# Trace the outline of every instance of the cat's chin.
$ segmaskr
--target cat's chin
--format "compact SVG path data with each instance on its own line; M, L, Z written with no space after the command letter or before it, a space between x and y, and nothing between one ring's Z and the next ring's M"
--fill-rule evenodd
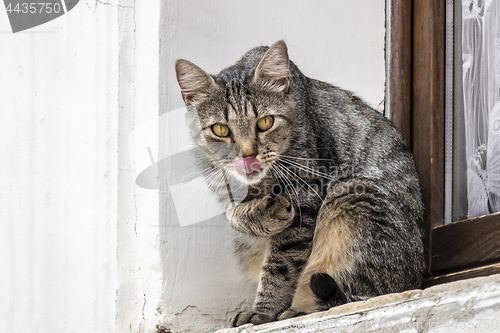
M263 168L263 169L259 171L255 171L249 174L240 174L235 171L232 172L233 176L238 180L244 184L247 185L254 185L259 183L264 177L267 172L267 168Z

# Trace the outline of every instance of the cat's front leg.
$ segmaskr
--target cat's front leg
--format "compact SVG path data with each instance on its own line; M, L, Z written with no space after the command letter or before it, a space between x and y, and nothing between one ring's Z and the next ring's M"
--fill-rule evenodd
M295 215L294 208L288 199L280 194L276 196L267 196L242 203L230 208L226 211L226 216L233 227L243 233L255 236L264 237L269 237L277 234L281 232L291 225Z
M251 310L241 312L236 315L231 322L233 327L239 326L249 323L257 325L273 321L279 318L280 315L291 306L299 276L310 255L314 230L311 225L300 225L300 223L296 223L278 235L271 237L261 273L254 305Z

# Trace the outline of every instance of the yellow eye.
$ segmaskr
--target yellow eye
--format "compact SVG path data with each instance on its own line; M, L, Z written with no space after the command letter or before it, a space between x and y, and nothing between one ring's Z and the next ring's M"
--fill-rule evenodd
M214 134L220 137L224 137L228 136L229 132L229 129L227 125L221 124L214 124L212 127L212 132L213 130Z
M273 126L274 120L273 116L267 115L260 119L259 119L257 124L259 129L262 131L265 131L269 129Z

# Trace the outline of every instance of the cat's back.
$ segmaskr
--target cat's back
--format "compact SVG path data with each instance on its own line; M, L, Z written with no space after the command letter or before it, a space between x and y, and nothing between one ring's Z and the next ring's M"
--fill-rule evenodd
M234 82L242 83L246 83L253 77L256 68L266 52L270 48L266 46L259 46L250 50L243 55L235 64L224 69L218 74L214 77L217 82L222 85L226 85L230 84Z
M308 88L308 93L309 97L312 102L312 106L316 108L316 112L320 113L324 117L328 117L332 119L332 123L343 121L347 121L351 126L358 127L369 127L373 126L382 127L392 127L392 125L382 114L371 107L360 98L350 91L338 87L329 83L307 77L306 80Z
M400 133L392 123L381 113L372 108L351 92L321 81L307 78L309 87L308 92L310 102L310 113L317 113L317 118L324 128L323 135L331 136L329 141L335 151L338 163L351 166L353 171L370 178L380 179L381 187L385 187L396 196L403 194L396 191L404 184L410 192L420 194L419 180L413 158ZM413 194L408 198L415 199Z
M339 153L343 156L358 159L362 157L383 158L382 151L389 151L395 148L402 150L406 149L405 143L397 129L382 113L374 109L353 93L328 83L306 77L308 90L309 108L308 112L315 113L317 117L326 127L324 133L331 135L338 144ZM367 154L370 147L377 150L378 154Z

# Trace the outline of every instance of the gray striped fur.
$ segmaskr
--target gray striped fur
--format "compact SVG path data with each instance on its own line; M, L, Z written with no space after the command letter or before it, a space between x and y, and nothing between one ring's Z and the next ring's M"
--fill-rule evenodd
M339 304L344 300L351 301L420 287L425 266L423 255L423 207L420 183L412 156L396 128L385 118L351 93L329 84L306 77L288 58L286 44L281 40L270 47L258 47L249 51L234 65L212 77L185 59L176 62L177 77L185 101L188 106L192 136L200 145L197 153L198 163L213 191L219 193L227 208L226 215L230 224L240 232L235 241L235 250L248 274L258 283L254 307L236 315L232 322L233 327L248 323L258 324L320 310ZM233 171L237 156L256 156L263 168L260 173L247 179ZM325 288L332 284L337 290L337 295L330 300L320 299L332 291L312 293L310 285L311 277L319 273L328 274L334 281L326 281ZM239 204L227 199L227 183L231 183L231 189L250 187L249 192ZM259 132L255 122L265 115L274 115L275 123L269 131ZM211 126L214 122L226 124L230 129L229 137L221 138L212 133ZM317 277L315 286L321 288L321 279Z

